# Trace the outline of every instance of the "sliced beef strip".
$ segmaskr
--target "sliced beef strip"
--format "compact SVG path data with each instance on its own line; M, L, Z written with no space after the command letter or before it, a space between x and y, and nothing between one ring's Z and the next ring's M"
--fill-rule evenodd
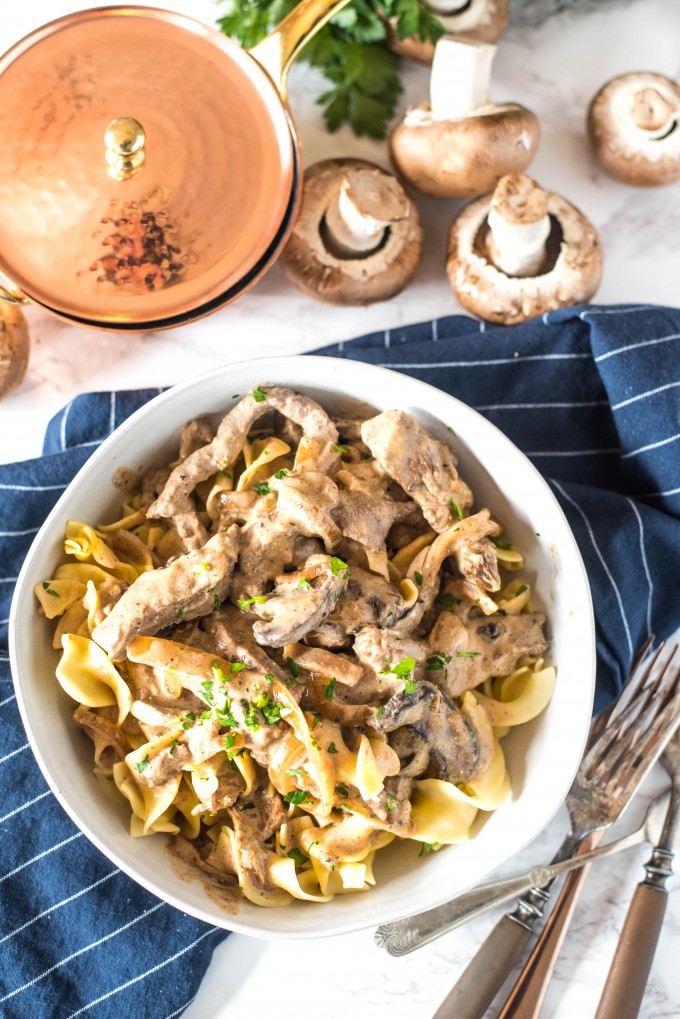
M263 650L255 641L249 619L242 611L229 604L225 604L217 611L203 618L203 627L210 638L213 647L221 657L242 663L265 674L271 674L283 682L289 674Z
M184 619L190 619L209 613L227 594L237 556L239 529L235 526L214 536L199 550L185 554L166 567L141 574L125 592L105 619L95 627L92 637L113 660L123 660L128 643L137 635L153 636L165 627Z
M429 678L445 691L451 698L479 685L488 677L508 675L515 669L520 657L541 655L547 650L548 644L543 631L545 616L539 613L523 613L516 615L493 615L470 618L465 622L451 612L444 611L440 615L429 637L430 657L439 658L443 666L430 671ZM450 656L452 660L447 662L443 656Z
M361 428L362 438L381 467L398 482L407 494L417 502L429 524L440 533L450 526L456 517L455 505L463 514L471 507L473 499L470 489L458 476L455 456L449 447L431 437L415 418L399 410L389 410L365 422Z
M416 664L412 674L416 679L424 675L423 669L429 653L428 645L423 641L405 638L391 630L372 627L365 627L354 636L354 651L359 661L369 670L380 676L380 681L384 681L386 690L392 686L396 689L403 689L404 681L388 671L408 657L413 658Z
M323 472L334 468L340 456L335 447L338 440L337 430L324 410L312 400L281 386L258 387L244 397L223 419L213 440L191 454L173 470L163 490L147 512L149 517L170 519L190 549L205 542L205 530L197 515L191 496L197 485L234 462L242 448L252 424L273 408L301 426L303 434L296 456L296 468L300 470L316 469Z
M209 419L207 416L201 416L188 422L182 429L180 440L178 459L182 462L190 455L198 449L210 443L214 436L213 428Z
M407 502L397 502L384 497L374 497L361 492L340 490L338 494L338 502L333 511L333 517L345 537L356 541L373 552L379 552L384 546L387 535L396 521L413 520L415 504Z

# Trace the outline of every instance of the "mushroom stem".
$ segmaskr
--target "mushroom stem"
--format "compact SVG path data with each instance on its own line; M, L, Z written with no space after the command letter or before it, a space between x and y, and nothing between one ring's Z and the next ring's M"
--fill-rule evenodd
M496 46L451 36L443 36L436 45L430 82L430 106L433 120L460 121L489 104L489 92L491 69L496 50Z
M632 119L636 127L650 136L655 135L662 136L666 134L671 125L673 119L674 109L654 87L646 87L633 94L631 113Z
M390 225L403 219L408 213L405 195L393 178L360 171L348 171L341 183L336 196L325 213L326 239L335 256L345 258L365 255L379 248Z
M487 220L489 231L487 246L491 258L496 267L509 276L529 277L538 275L545 258L546 250L545 245L551 229L550 218L548 214L548 195L527 175L515 174L502 178L495 190Z

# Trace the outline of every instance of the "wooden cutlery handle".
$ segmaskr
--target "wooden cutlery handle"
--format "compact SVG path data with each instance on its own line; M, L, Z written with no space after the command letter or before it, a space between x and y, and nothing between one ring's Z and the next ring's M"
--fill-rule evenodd
M435 1014L433 1019L482 1019L491 1003L527 947L533 935L530 929L505 914L491 932Z
M586 864L583 868L569 874L539 938L527 962L498 1019L537 1019L556 962L590 865ZM588 836L581 845L579 852L585 852L597 846L605 832L599 831Z
M668 897L666 890L640 883L637 887L629 907L617 947L597 1010L595 1019L635 1019L638 1015L647 983L662 925Z

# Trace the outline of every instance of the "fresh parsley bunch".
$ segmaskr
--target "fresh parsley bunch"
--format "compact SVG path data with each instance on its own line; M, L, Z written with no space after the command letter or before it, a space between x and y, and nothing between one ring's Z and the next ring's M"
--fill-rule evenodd
M328 130L333 132L347 122L357 135L383 139L402 90L398 74L399 58L386 45L386 19L395 18L399 38L414 36L434 42L444 33L443 25L417 0L353 0L306 44L301 58L322 71L331 87L318 98ZM227 11L217 22L224 33L235 38L246 48L254 46L297 5L297 0L217 0Z

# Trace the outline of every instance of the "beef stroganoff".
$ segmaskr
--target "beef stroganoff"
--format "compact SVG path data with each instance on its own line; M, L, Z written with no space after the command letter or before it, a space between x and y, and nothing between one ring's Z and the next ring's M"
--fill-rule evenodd
M554 690L555 669L545 665L545 617L532 609L530 584L520 576L525 560L487 508L475 508L473 493L458 473L455 453L405 412L390 410L368 419L331 419L317 402L283 387L261 385L242 398L214 429L206 417L183 427L176 463L144 473L114 524L68 523L64 546L68 559L35 588L41 611L56 622L53 646L62 652L56 679L77 704L73 718L94 743L95 773L130 803L132 836L173 835L173 851L211 883L239 890L252 903L277 907L293 900L327 901L337 894L371 888L375 852L395 839L416 840L422 854L470 838L484 813L496 809L511 791L501 741L508 731L544 710Z

